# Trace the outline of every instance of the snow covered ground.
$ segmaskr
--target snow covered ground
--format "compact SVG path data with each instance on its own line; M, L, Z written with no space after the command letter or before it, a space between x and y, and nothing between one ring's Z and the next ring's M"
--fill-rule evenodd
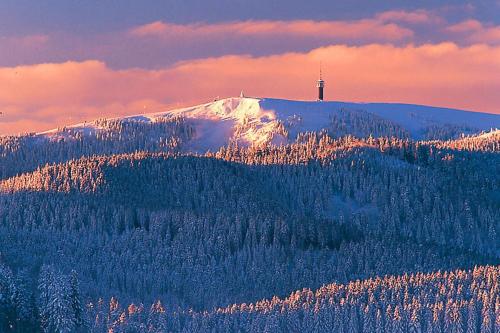
M254 98L240 97L238 98L228 98L201 105L180 109L120 118L124 121L156 123L159 119L180 116L184 117L195 129L195 136L186 148L195 151L215 150L234 140L243 145L258 144L269 142L279 143L294 139L297 133L309 131L314 132L330 128L332 116L344 109L354 112L373 114L379 119L384 119L402 127L415 139L421 139L422 131L429 126L461 126L471 128L478 131L488 131L493 128L500 128L500 115L418 105L383 103L362 103L299 101L265 98ZM88 122L67 127L74 132L80 132L84 135L101 130L96 122ZM37 134L54 139L65 134L55 130Z

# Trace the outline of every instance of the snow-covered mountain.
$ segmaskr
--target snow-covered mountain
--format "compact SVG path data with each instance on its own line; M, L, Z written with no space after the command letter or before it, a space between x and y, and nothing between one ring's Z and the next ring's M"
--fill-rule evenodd
M500 130L488 130L499 125L500 116L411 105L289 101L272 99L230 98L198 106L152 114L98 120L37 134L0 137L0 245L0 288L0 332L25 332L52 331L133 332L146 328L151 332L297 331L304 332L442 332L494 332L498 321L498 282L500 274L500 228L498 224L500 192ZM268 142L293 144L243 147ZM213 151L234 140L240 144ZM60 323L68 323L64 329L51 329Z
M357 136L407 136L416 139L446 139L458 136L462 133L471 134L500 127L500 115L408 104L328 102L297 101L266 98L254 98L241 97L223 99L209 103L191 107L149 114L145 114L114 119L126 123L149 124L153 126L174 119L182 119L191 127L192 134L184 149L201 152L208 150L215 150L231 142L237 142L241 145L272 143L283 143L293 141L299 133L325 130L334 136L351 134ZM54 139L76 135L90 135L106 130L101 121L79 124L67 127L64 131L56 130L40 133L36 136Z

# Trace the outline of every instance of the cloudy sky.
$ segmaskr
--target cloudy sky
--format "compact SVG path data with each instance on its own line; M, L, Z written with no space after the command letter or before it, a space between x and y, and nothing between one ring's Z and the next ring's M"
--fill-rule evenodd
M207 102L214 98L238 95L242 89L247 95L297 99L314 99L319 63L322 62L327 85L326 98L332 100L375 102L401 102L451 107L500 114L500 0L482 0L470 2L446 0L442 1L300 0L106 0L69 1L65 0L0 0L0 134L39 131L95 118L161 111L175 107Z

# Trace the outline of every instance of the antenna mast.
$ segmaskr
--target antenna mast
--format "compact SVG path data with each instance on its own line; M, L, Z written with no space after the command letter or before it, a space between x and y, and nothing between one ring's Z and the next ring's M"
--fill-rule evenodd
M322 78L322 63L320 62L319 76L319 80L317 81L318 95L318 101L323 101L324 97L324 87L325 83L323 79Z

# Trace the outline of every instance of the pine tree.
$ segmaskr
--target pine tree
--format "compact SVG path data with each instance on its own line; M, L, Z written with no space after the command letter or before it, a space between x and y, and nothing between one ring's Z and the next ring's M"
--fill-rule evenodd
M480 330L481 333L493 333L493 323L492 312L490 308L486 302L485 306L482 311L482 318Z
M376 330L375 325L373 318L372 308L368 305L367 305L364 310L363 313L363 332L373 332Z
M356 308L355 306L350 306L349 308L348 327L348 331L351 332L360 332L359 327L359 322L357 313Z
M157 302L152 304L149 313L147 321L147 328L148 332L155 333L159 333L167 331L166 315L165 310L162 305L159 299Z
M402 333L404 332L403 319L401 314L399 305L397 305L394 310L392 321L393 321L392 326L392 332L397 333Z
M83 315L83 309L80 296L78 276L75 270L72 270L70 277L70 291L71 305L73 313L74 313L75 325L76 328L85 327Z
M17 317L18 315L16 306L17 300L17 289L15 285L14 277L11 270L0 262L0 329L7 331L16 329L17 323Z
M39 284L39 292L40 296L39 303L40 308L39 312L42 320L42 327L45 332L53 332L60 333L73 332L75 328L75 315L72 306L70 294L70 286L66 276L55 272L51 266L43 266L40 273Z
M52 300L55 284L55 279L56 279L54 270L51 266L46 265L42 266L39 274L38 285L39 296L38 301L38 306L41 323L41 327L46 331L50 329L50 318L51 314L49 311L49 304Z
M467 309L467 326L466 333L475 333L478 331L477 312L474 300L472 299L469 303Z
M413 308L411 312L411 316L410 318L409 325L408 329L409 333L421 333L422 331L421 327L420 318L419 312L417 308Z

